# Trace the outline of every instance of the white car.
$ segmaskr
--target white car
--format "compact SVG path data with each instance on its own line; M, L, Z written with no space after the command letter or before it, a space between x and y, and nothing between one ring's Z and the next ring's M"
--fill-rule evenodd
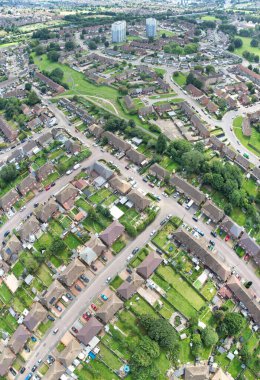
M106 279L106 283L109 283L111 281L111 277L109 277Z
M156 232L156 230L153 230L150 234L150 236L153 236Z

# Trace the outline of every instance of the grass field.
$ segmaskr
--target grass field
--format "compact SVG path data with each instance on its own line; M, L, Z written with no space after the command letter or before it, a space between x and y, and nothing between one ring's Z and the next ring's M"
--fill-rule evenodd
M201 19L201 20L206 21L214 21L219 20L217 17L209 15L204 15L206 16L202 16Z
M186 84L186 80L187 76L183 73L181 72L180 71L178 76L174 76L172 77L175 83L177 83L180 87L184 87Z
M235 118L233 122L233 126L234 132L236 136L243 146L244 145L248 150L252 151L255 155L260 156L259 151L260 153L260 133L258 132L257 132L256 128L252 128L252 135L249 137L244 136L242 132L242 127L243 117L239 116ZM253 145L256 149L252 148Z
M255 54L260 55L260 51L259 47L252 47L250 46L251 38L247 37L235 36L243 41L243 44L241 48L235 49L235 51L233 51L241 57L244 51L248 51Z

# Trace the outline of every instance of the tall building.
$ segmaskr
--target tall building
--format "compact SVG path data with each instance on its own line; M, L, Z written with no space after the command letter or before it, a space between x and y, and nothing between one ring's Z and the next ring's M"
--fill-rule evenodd
M120 43L126 40L126 21L117 21L112 24L111 32L112 30L112 43Z
M148 18L147 20L146 18L146 35L148 38L153 37L157 36L156 35L156 27L157 23L156 19L152 18Z

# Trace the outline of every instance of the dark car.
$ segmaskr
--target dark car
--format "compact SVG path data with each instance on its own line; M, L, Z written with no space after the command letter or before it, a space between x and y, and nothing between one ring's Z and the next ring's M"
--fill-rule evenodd
M87 283L89 282L89 280L86 276L82 274L80 277L80 279Z
M24 367L23 366L20 370L20 373L23 374L25 372L26 368Z
M4 237L7 237L10 233L9 229L8 232L7 230L4 234Z
M26 345L24 347L25 351L29 353L30 352L30 348Z
M101 257L104 262L107 262L108 260L106 256L102 255Z
M132 254L136 254L139 250L139 248L137 246L132 252Z
M50 315L47 315L47 319L51 321L55 321L55 318Z
M77 284L75 284L75 289L80 292L82 291L82 288Z
M10 371L14 377L15 376L16 376L17 373L16 372L14 369L15 368L10 367Z
M130 268L126 268L126 271L130 274L132 274L132 269Z
M156 249L156 252L160 255L164 254L163 253L160 249Z
M56 184L56 182L52 182L51 185L51 187L54 187Z
M215 242L212 240L210 240L209 243L213 246L215 246Z
M37 203L34 203L34 206L35 208L39 206L39 205L38 201Z
M97 267L93 264L91 264L91 268L95 271L97 271Z
M192 219L196 222L198 222L198 218L195 216L193 216Z
M66 293L66 296L70 301L73 300L73 296L69 293Z
M72 329L72 330L74 333L78 333L78 329L73 326Z
M55 307L60 313L62 310L62 309L59 305L55 305Z
M35 372L37 368L37 366L35 364L32 368L32 372Z
M211 235L216 238L217 237L217 233L215 231L211 231Z

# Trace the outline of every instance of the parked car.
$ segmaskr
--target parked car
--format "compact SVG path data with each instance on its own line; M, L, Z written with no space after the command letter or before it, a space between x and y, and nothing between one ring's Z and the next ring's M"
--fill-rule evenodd
M127 267L126 270L129 274L132 274L132 269Z
M155 186L153 183L149 183L149 186L152 188L156 187Z
M55 321L55 318L53 316L49 315L47 315L47 319L51 321Z
M23 366L20 370L20 373L23 374L25 372L26 368L24 367Z
M51 185L51 187L54 187L56 184L56 182L52 182Z
M139 247L136 247L132 252L132 254L136 254L139 250Z
M37 366L35 364L32 368L32 372L35 372L37 368Z
M36 342L37 340L37 338L33 336L31 338L32 342Z
M193 216L192 219L196 222L198 222L198 218L195 216Z
M83 273L80 277L81 280L87 283L89 282L89 280Z
M111 277L109 277L106 279L106 283L110 283L111 279Z
M160 249L156 249L156 252L160 255L164 254L163 253Z
M75 284L75 289L80 292L82 291L82 288L77 284Z
M7 230L4 234L4 237L7 237L10 233L9 229L8 232Z
M102 294L101 293L101 298L105 301L109 300L108 299L108 297L106 295Z
M106 256L104 255L102 255L101 258L104 262L107 262L108 260Z
M47 191L51 189L51 185L49 185L45 187L46 192Z
M90 319L90 318L87 313L85 313L81 316L87 321Z
M10 367L10 371L14 377L15 376L17 375L17 374L13 367Z
M66 293L66 297L71 301L73 300L73 296L69 293Z
M74 333L78 333L78 329L73 326L72 325L72 330Z
M153 236L156 232L156 230L153 230L150 234L150 236Z
M59 305L55 305L55 307L60 313L62 310L62 309Z
M230 238L230 236L228 235L226 235L225 239L226 243Z
M91 268L95 271L97 271L97 267L93 264L91 264Z
M209 243L213 246L215 246L215 242L212 240L210 240Z
M217 237L217 233L215 231L211 231L211 235L216 238Z
M47 362L49 365L54 363L55 359L52 355L48 355L47 360Z
M58 328L57 328L53 330L53 335L56 335L59 330Z
M96 305L92 303L91 306L91 307L94 311L98 311L96 310L98 309Z
M39 205L38 201L37 203L34 203L34 206L35 208L39 206Z

